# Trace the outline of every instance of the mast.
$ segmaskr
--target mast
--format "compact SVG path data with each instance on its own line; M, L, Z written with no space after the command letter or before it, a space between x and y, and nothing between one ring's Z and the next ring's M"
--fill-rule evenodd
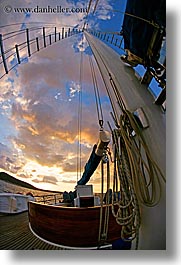
M144 111L149 124L148 128L144 129L142 133L152 156L156 162L163 174L166 175L166 116L163 112L160 106L153 104L154 100L146 85L142 84L135 75L134 69L126 66L122 63L118 54L101 41L85 31L86 38L93 52L95 58L97 62L103 78L110 90L111 96L115 100L116 118L118 120L121 113L121 110L116 102L116 98L109 78L111 78L120 92L125 105L126 109L133 112L140 108ZM144 205L140 204L141 210L141 221L139 245L139 249L159 250L166 249L166 190L165 183L161 183L162 195L159 204L153 207L147 207Z

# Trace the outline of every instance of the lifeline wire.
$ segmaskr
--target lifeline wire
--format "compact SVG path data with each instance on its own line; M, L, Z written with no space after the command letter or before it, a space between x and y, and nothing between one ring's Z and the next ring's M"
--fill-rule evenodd
M91 70L91 74L93 83L95 98L96 103L97 115L98 120L100 127L103 127L103 121L104 123L103 117L103 113L101 103L99 91L97 81L94 67L93 63L92 58L93 57L89 56L89 61Z
M78 125L77 123L78 129L78 134L77 151L77 182L80 177L81 179L81 166L82 168L81 161L81 152L82 152L81 148L81 144L82 138L81 140L82 134L81 135L82 127L82 81L83 63L83 51L81 51L80 56L80 61L79 78L79 83L80 85L79 90L78 107ZM83 43L83 39L82 37L82 41Z

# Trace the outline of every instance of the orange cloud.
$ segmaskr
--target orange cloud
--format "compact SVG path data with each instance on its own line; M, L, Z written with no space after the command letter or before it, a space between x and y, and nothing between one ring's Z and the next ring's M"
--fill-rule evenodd
M52 182L56 183L55 176L59 182L72 184L76 182L73 178L76 174L77 164L77 147L78 135L77 131L78 107L78 101L80 86L79 74L80 70L80 53L75 51L73 45L75 40L79 42L76 36L58 43L42 51L30 58L28 64L20 65L18 69L19 78L14 76L14 87L11 87L11 94L4 88L4 96L8 100L13 94L13 101L9 118L14 127L15 133L9 139L12 146L10 150L15 150L16 159L8 160L8 170L27 176L33 176L31 180L37 183L42 183L42 179L38 175L42 169L41 176L46 176L45 180L48 180L48 176L52 176ZM83 71L82 90L84 98L82 108L82 128L81 132L82 144L82 170L89 157L92 147L97 142L99 128L96 109L88 56L84 54L83 59ZM105 97L105 89L99 74L97 77L101 96ZM109 112L110 107L103 102L105 121L108 120ZM3 166L7 163L7 159L12 157L7 155L3 160ZM60 173L64 174L61 180ZM32 166L28 165L31 160ZM95 67L97 74L99 70ZM95 182L98 180L94 177ZM22 162L17 163L18 160ZM52 170L50 175L50 168Z

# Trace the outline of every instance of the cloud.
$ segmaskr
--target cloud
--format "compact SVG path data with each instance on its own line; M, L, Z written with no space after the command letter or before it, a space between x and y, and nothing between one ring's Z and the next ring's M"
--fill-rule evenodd
M31 178L31 176L29 175L27 175L23 173L19 174L18 173L18 177L28 179L26 178Z
M1 143L0 144L0 153L8 154L9 152L9 151L6 145L5 145Z
M16 136L10 138L15 149L21 150L25 159L35 161L43 166L56 166L62 168L63 171L68 172L76 171L76 155L78 135L77 134L77 105L80 87L78 80L70 81L69 82L65 81L61 90L54 88L54 84L49 80L49 85L39 76L33 73L39 73L39 69L41 68L41 64L33 62L33 68L31 65L31 61L20 71L23 78L19 77L15 84L18 82L20 89L18 95L14 97L14 102L12 106L11 114L10 118L16 129ZM98 132L99 128L95 108L93 112L92 105L94 98L92 100L92 94L90 86L90 79L88 76L86 83L83 85L86 92L89 95L86 100L87 102L83 104L82 130L81 134L82 142L82 166L86 163L89 155L91 146L97 142ZM79 64L79 54L77 54L77 59L74 54L74 63L70 64L70 66L74 66L76 59ZM50 73L50 79L56 78L56 71ZM41 63L47 58L40 54ZM42 74L49 77L47 68L44 68L46 72ZM68 158L71 153L75 154L73 159ZM52 57L52 60L56 61L56 57ZM51 66L52 62L50 59L49 63ZM29 71L29 69L33 69L33 72ZM68 80L71 80L72 74ZM59 84L63 83L61 79ZM87 70L86 62L85 64L86 70ZM62 67L61 63L59 68ZM71 102L68 100L71 98ZM106 105L106 111L108 109Z
M36 1L36 0L32 1L24 0L15 1L9 0L5 0L0 6L0 10L2 18L0 26L2 24L4 25L17 22L25 23L33 21L34 22L41 22L39 21L58 23L66 25L75 25L79 23L85 15L85 13L73 14L57 13L57 14L52 12L46 13L39 12L39 13L34 12L32 13L27 12L23 13L19 12L15 12L8 14L4 12L4 7L9 5L13 7L12 8L16 7L20 8L24 7L25 8L37 8L37 6L40 8L45 8L49 6L52 7L60 6L60 1L58 0L54 0L51 4L49 0L40 0ZM75 7L85 7L85 1L79 1L76 5L74 1L61 0L61 6L70 8Z
M65 158L59 154L65 153L67 155L67 148L70 143L74 148L75 153L77 142L77 106L80 87L78 78L79 68L74 71L73 67L80 62L80 54L75 55L73 49L71 50L67 48L63 45L64 49L64 55L57 56L56 49L45 54L44 51L37 55L37 58L20 70L20 77L18 81L22 90L16 98L12 106L12 114L11 118L14 123L18 133L18 136L13 139L14 143L18 146L29 159L36 159L40 164L57 165L61 160L60 164L64 162ZM96 120L96 112L90 108L83 104L82 137L82 143L91 145L97 142L98 126ZM48 71L52 68L52 60L55 65L59 63L59 71L64 68L65 75L60 78L55 82L57 75L57 71ZM67 67L61 62L67 59L65 58L69 55L73 60ZM92 97L90 87L90 78L85 82L89 82L84 89L90 93L90 99L92 102ZM45 60L47 66L41 71L41 66ZM58 85L58 81L62 89L56 88ZM87 62L85 61L84 65L87 69ZM52 154L56 151L52 149L56 149L57 155ZM64 81L64 76L67 78ZM73 81L66 81L71 80L73 77ZM60 143L62 140L64 144ZM88 150L84 149L86 153ZM71 97L71 103L69 100Z
M40 182L38 178L33 179L31 181L35 183L40 183Z
M62 170L65 172L76 172L77 168L76 161L71 162L73 163L67 162L62 165Z
M28 58L28 63L22 64L17 67L15 72L10 72L9 77L2 80L2 88L0 98L0 106L2 113L6 120L6 127L10 123L9 136L4 128L6 145L0 145L0 167L11 172L15 173L21 178L31 178L31 182L42 183L58 184L59 180L65 183L75 184L75 180L71 179L76 176L77 164L77 150L78 134L77 130L78 122L78 101L81 87L82 91L83 103L81 138L82 142L82 168L88 160L93 145L97 142L99 128L93 91L92 81L88 56L91 52L84 37L82 46L82 35L77 35L57 43ZM83 15L73 16L67 16L65 21L65 16L45 16L41 13L40 16L31 15L30 17L20 16L15 15L13 19L10 18L9 23L33 21L33 17L37 21L57 22L57 21L68 24L77 25L83 17ZM97 67L95 64L95 70L99 86L100 93L105 116L105 124L108 119L110 107L106 98L106 94L104 86ZM79 80L80 72L80 51L83 51L83 62L82 85ZM98 9L100 19L109 14ZM50 1L38 1L38 5L43 5L50 4ZM62 1L61 4L65 4L72 5L74 1ZM19 6L25 6L25 1L18 1ZM85 5L85 1L79 1L78 5ZM23 51L20 56L27 56L27 52ZM35 2L28 1L29 6ZM60 2L54 0L54 5ZM15 43L14 39L10 45ZM105 4L110 1L104 1ZM96 19L95 23L99 23ZM10 44L9 40L6 44Z
M8 146L1 143L0 144L0 167L2 170L9 171L13 173L16 173L23 167L24 163L24 159L20 157L18 157L17 150L9 147Z
M75 186L75 180L62 180L62 183L74 184Z
M9 171L13 173L17 173L22 167L23 166L17 159L13 159L4 155L0 155L0 167L2 170Z
M44 176L42 182L49 183L56 185L57 185L57 181L56 177L50 176Z
M35 176L37 177L32 177L31 181L35 183L43 185L41 184L43 183L47 183L55 185L59 184L58 183L57 177L48 175L42 175L38 174L38 175Z
M92 29L101 30L101 22L102 20L107 21L111 19L114 15L112 14L113 6L112 8L113 1L111 0L101 0L98 4L94 15L93 12L95 6L95 2L93 1L91 6L90 13L88 17L88 27Z

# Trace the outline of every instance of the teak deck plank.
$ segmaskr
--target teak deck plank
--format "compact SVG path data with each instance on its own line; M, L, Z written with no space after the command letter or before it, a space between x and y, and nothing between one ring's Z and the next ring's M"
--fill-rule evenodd
M0 216L0 249L3 250L62 250L64 249L59 247L53 246L51 245L42 241L32 234L32 232L30 231L28 223L29 223L28 218L28 212L24 212L24 213L13 215L8 215Z

